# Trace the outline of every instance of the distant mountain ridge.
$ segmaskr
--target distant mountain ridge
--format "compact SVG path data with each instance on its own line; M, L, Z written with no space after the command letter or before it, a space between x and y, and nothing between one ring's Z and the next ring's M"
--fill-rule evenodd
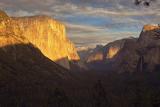
M139 61L144 62L140 65L143 66L143 70L139 70L142 71L146 71L151 72L158 68L160 64L160 26L157 24L149 24L144 26L140 35L139 38L129 38L116 41L110 43L102 48L96 52L91 53L87 59L86 62L88 62L88 64L92 69L101 70L108 70L122 72L131 72L138 71L139 67ZM113 57L110 57L112 58L107 57L108 55Z

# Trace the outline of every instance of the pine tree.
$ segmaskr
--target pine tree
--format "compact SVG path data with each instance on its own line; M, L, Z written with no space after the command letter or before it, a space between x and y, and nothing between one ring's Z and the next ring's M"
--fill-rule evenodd
M134 107L142 107L142 94L141 96L142 92L142 90L141 92L139 81L135 81L134 88L135 88L134 95L135 93L134 103Z
M57 88L53 91L55 92L50 92L49 94L48 103L48 107L68 107L69 105L69 100L64 91Z
M94 106L97 107L108 107L108 101L106 95L105 89L102 84L100 80L97 80L99 81L95 84L94 89L94 91L93 100L94 98L93 102Z

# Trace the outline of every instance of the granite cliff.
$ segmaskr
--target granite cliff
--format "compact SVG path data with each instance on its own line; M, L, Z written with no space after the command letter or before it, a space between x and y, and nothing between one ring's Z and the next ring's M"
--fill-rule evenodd
M34 107L44 107L48 102L48 97L51 93L47 93L53 91L57 86L60 87L60 85L63 86L71 82L66 82L68 81L72 81L73 79L73 75L71 76L70 72L66 69L57 64L45 56L43 54L32 42L24 36L23 37L24 32L18 23L11 18L6 15L4 12L2 15L0 11L0 105L3 107L15 107L19 106Z
M155 24L149 24L144 26L141 33L140 34L139 38L129 38L116 41L113 42L108 44L99 50L95 52L91 53L87 59L87 62L89 59L89 61L88 65L92 67L94 70L95 68L98 70L108 70L121 72L125 72L144 71L151 72L156 70L160 68L160 26Z
M93 62L107 60L112 59L118 52L123 46L124 42L126 39L121 39L123 40L118 40L110 43L104 46L97 46L94 50L93 48L92 52L88 53L91 54L86 57L86 60L89 64L89 62Z
M160 61L160 26L155 24L149 24L144 26L137 41L132 42L130 41L126 41L123 48L121 49L119 53L115 59L115 63L114 67L117 68L121 68L119 69L121 72L128 71L132 72L137 71L144 71L151 72L157 70L155 69L159 69ZM141 69L140 67L141 65Z
M9 17L8 19L4 20L1 21L1 26L0 28L1 32L10 32L11 29L13 33L14 32L15 35L20 36L27 39L30 42L38 48L40 49L40 50L45 56L61 65L66 68L68 69L70 68L69 61L79 60L79 57L73 43L68 39L66 35L65 26L61 23L47 16L34 16L30 17Z
M125 39L117 40L110 43L104 46L98 46L87 54L85 60L87 64L89 67L89 68L97 70L105 70L111 67L111 65L110 65L114 60L117 55L122 48L123 48L125 41L129 40L133 40L131 39L135 40L135 38L127 38Z

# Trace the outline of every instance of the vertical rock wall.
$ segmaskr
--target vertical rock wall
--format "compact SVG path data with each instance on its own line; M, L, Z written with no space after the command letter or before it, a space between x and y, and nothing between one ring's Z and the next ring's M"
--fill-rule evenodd
M16 35L22 35L26 38L38 48L39 48L44 55L50 59L65 67L69 69L69 61L75 60L79 60L79 57L75 48L73 44L66 36L65 26L61 23L52 19L52 18L45 16L34 16L32 17L26 17L16 18L12 18L11 25L13 30ZM18 26L19 28L16 27Z

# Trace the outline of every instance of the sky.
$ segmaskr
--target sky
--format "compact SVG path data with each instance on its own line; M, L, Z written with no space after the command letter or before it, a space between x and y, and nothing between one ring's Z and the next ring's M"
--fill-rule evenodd
M52 17L60 21L66 25L67 32L67 36L69 37L71 41L75 43L77 47L92 47L96 45L103 44L103 45L115 40L128 37L138 37L141 31L143 26L146 24L156 24L160 23L160 0L157 0L156 3L151 3L151 7L146 7L141 5L139 6L135 6L133 0L0 0L0 9L5 10L9 15L14 16L24 16L43 15L47 15Z

